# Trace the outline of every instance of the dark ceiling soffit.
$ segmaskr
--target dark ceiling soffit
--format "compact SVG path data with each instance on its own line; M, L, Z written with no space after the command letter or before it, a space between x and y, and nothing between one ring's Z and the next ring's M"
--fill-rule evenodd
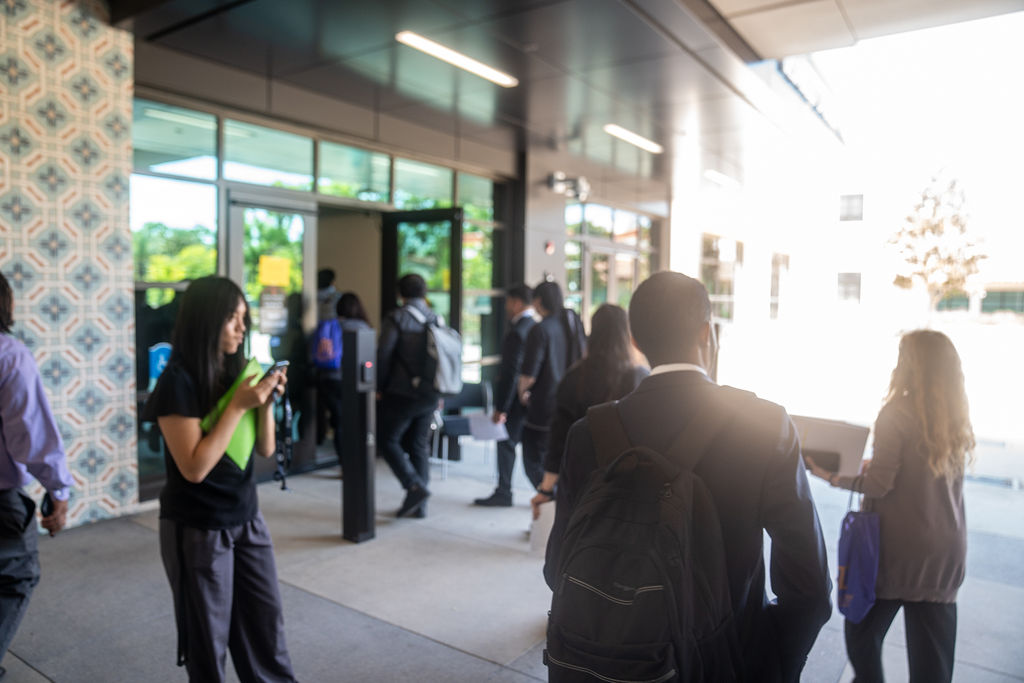
M746 63L751 63L763 61L763 57L756 52L708 0L675 0L692 12L703 24L721 40L741 59Z
M139 15L147 12L163 4L165 4L170 0L109 0L108 4L110 12L110 24L116 26Z
M153 42L159 40L178 31L202 22L212 17L232 10L243 5L248 4L254 0L236 0L221 4L205 12L199 13L164 28L142 37L144 41ZM165 0L142 0L138 4L147 4L153 6L160 4Z

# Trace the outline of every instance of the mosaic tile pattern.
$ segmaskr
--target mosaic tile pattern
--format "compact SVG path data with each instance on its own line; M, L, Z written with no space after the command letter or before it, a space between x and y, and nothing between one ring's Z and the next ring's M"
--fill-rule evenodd
M0 0L0 268L16 290L15 332L34 352L64 440L75 485L70 506L72 523L82 523L118 515L137 502L133 287L127 198L131 158L130 128L133 84L131 35L107 25L103 4L97 1Z

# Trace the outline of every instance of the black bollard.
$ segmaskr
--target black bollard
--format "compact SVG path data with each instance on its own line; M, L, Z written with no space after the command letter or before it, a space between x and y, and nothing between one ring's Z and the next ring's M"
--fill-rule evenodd
M341 417L342 441L342 535L346 539L357 543L375 538L375 468L376 344L374 331L369 328L343 332L342 401Z

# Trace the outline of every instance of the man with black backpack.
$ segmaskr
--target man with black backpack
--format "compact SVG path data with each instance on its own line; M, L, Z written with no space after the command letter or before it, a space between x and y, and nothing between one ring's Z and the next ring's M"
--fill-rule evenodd
M639 285L628 308L632 335L654 370L632 394L617 402L594 407L570 429L556 494L556 517L548 548L544 576L554 592L545 655L551 681L616 680L698 681L798 681L807 655L831 611L826 551L803 465L797 433L785 409L744 392L718 385L707 376L717 352L707 291L700 282L679 273L661 271ZM763 532L771 537L771 586L777 600L766 595Z
M425 517L425 503L429 495L429 436L431 420L442 396L461 390L461 341L455 332L443 326L426 301L426 282L418 274L406 274L397 282L402 306L391 311L382 321L377 354L378 395L382 400L381 435L383 456L407 493L397 513L398 517Z

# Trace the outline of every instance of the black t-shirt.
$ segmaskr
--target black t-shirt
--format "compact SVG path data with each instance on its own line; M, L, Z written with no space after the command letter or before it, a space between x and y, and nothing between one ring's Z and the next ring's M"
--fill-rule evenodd
M522 376L532 377L536 380L531 387L527 408L526 424L537 429L547 429L554 413L557 387L568 368L582 357L586 343L581 323L575 313L567 308L560 313L547 317L532 327L526 339L523 361L520 371Z
M224 455L201 483L192 483L184 478L173 459L165 443L164 453L167 480L160 496L160 517L203 529L221 529L241 525L254 519L258 512L258 502L253 476L253 460L251 456L244 470L240 469L230 458ZM172 359L163 372L143 410L143 420L154 421L160 416L174 415L202 418L195 383L184 367Z

